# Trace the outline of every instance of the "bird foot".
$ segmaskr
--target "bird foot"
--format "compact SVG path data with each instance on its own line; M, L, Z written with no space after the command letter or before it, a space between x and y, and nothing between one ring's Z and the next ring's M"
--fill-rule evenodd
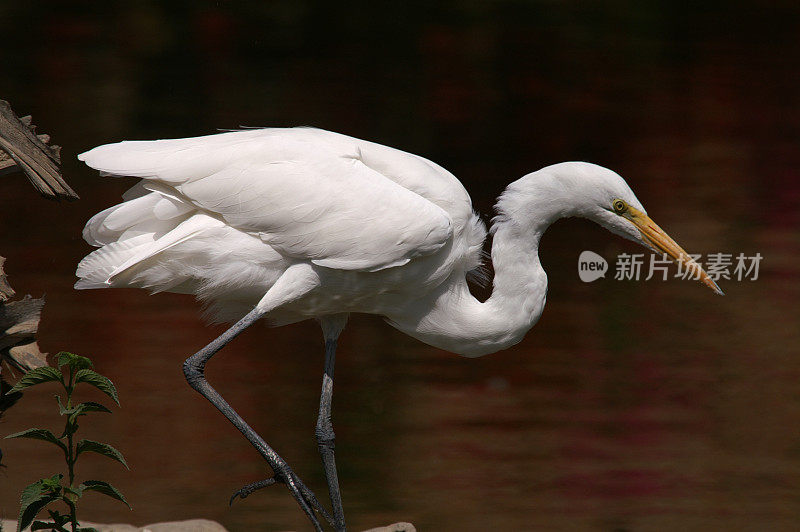
M236 498L244 499L254 492L261 489L276 483L277 481L274 476L264 480L251 483L242 487L233 494L230 499L229 504L232 505Z
M245 499L254 492L277 483L282 483L286 485L292 495L311 520L317 530L322 530L320 525L313 512L314 511L318 512L331 526L335 526L334 520L330 514L321 504L314 494L287 465L286 467L277 469L274 476L260 481L254 482L244 486L235 492L230 499L231 506L236 498Z

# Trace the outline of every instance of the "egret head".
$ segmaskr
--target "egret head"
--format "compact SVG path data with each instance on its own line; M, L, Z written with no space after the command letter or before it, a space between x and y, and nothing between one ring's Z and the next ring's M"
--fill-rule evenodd
M515 190L508 199L524 197L523 191L533 192L532 202L536 216L548 219L548 223L565 216L578 216L590 219L614 233L649 248L656 253L667 255L718 294L724 294L717 285L693 259L648 216L644 208L623 178L609 169L589 163L579 162L567 162L553 165L528 175L513 184ZM506 213L511 208L517 210L521 205L505 205L501 207Z
M591 206L586 205L589 209L587 216L614 233L639 243L659 254L665 254L691 272L692 276L705 284L720 296L724 294L717 285L699 265L663 230L647 215L646 211L622 177L612 171L602 167L585 163L577 163L583 165L583 171L590 175L589 180L594 182L591 188L594 202Z

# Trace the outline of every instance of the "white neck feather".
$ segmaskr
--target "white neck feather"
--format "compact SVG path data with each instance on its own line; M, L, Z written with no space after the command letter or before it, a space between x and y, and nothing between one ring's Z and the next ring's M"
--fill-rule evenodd
M406 324L391 317L393 324L408 334L428 344L467 356L479 356L495 352L518 343L541 316L545 303L547 287L547 277L539 261L538 250L540 238L546 229L559 218L580 214L573 208L565 208L564 190L554 177L542 177L531 174L511 184L499 199L496 208L498 214L493 221L491 232L494 236L491 255L495 273L491 298L482 303L471 295L463 274L455 275L430 295L430 310L422 319Z

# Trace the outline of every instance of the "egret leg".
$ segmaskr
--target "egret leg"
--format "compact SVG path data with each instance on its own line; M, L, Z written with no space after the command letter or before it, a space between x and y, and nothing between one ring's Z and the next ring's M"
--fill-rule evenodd
M336 339L325 339L325 362L319 411L316 428L316 435L319 451L322 458L332 506L336 532L344 532L346 528L335 460L335 438L331 418L331 410L336 344Z
M270 479L249 485L236 493L243 498L256 489L278 482L285 484L303 511L308 517L317 531L323 530L315 514L315 510L334 526L333 520L315 496L302 482L283 459L262 439L207 381L204 375L205 364L222 348L245 329L264 315L265 311L257 307L213 341L185 361L183 367L187 382L215 406L248 440L268 463L273 470L274 476Z

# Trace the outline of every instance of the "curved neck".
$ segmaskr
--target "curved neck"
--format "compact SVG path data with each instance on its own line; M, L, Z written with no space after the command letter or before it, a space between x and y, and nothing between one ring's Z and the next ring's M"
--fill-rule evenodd
M472 321L478 321L483 324L484 330L491 329L475 354L480 355L497 351L518 343L538 320L545 306L547 287L547 276L539 261L538 248L542 234L552 222L549 220L537 227L524 227L512 219L495 218L492 228L493 239L491 255L494 272L492 295L477 309L473 309Z
M538 250L539 240L546 229L557 217L541 217L539 223L523 226L516 219L503 213L502 198L497 207L499 213L492 225L493 240L491 256L495 272L492 295L484 302L478 301L470 292L463 273L456 273L436 290L427 296L425 304L429 309L421 318L417 315L410 323L392 316L390 322L404 332L428 344L466 356L481 356L507 348L519 342L538 320L544 308L547 288L547 277L539 261Z
M388 318L401 330L429 344L468 356L481 356L516 344L538 320L544 308L547 288L547 277L539 262L538 249L541 236L552 223L563 217L576 216L585 217L607 226L602 217L603 213L596 210L598 190L602 191L608 180L622 180L617 175L590 163L568 162L553 165L525 176L509 185L498 200L491 230L494 237L491 255L495 272L492 296L482 304L470 294L463 272L456 272L433 292L415 302L415 311L425 308L422 316L417 312L408 312L408 320Z

